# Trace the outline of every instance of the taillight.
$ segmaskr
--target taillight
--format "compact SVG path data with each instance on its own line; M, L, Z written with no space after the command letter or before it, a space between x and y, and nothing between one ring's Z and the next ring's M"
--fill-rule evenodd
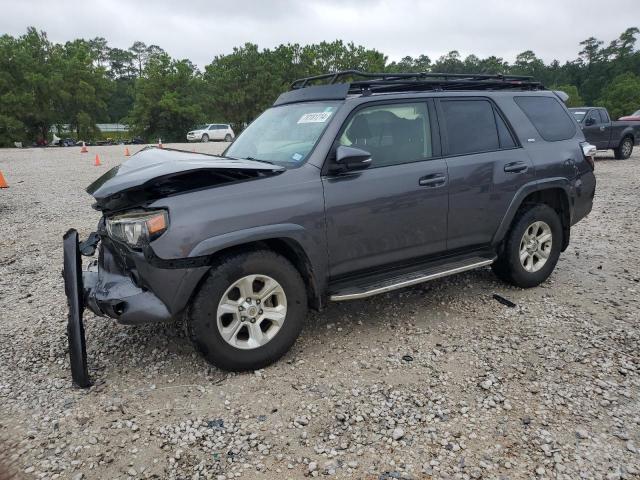
M586 142L581 142L580 145L582 149L583 155L585 159L590 166L592 170L595 170L595 156L597 150L595 146Z

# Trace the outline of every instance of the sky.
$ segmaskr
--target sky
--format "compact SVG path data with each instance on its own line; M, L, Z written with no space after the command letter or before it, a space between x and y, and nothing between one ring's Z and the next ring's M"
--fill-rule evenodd
M518 53L531 49L547 63L556 58L562 62L577 58L580 41L592 36L609 43L628 27L640 25L640 0L306 0L192 0L185 2L166 0L56 0L0 0L0 34L22 35L29 25L45 31L53 42L60 42L80 38L105 37L111 47L127 48L136 40L160 46L174 58L187 58L201 67L211 62L214 56L231 52L234 47L251 41L266 49L284 43L306 44L339 39L379 50L392 60L425 54L433 60L455 48L463 57L472 53L480 57L495 55L512 62Z

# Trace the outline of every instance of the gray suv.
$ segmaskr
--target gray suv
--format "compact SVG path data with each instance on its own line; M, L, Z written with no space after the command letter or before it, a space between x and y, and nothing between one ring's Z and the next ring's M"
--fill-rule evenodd
M218 157L176 150L146 148L87 187L103 215L95 232L81 244L74 229L65 234L65 283L70 306L69 337L74 381L88 384L82 317L83 308L126 324L184 319L194 345L210 363L229 370L259 369L275 361L291 347L301 331L308 308L322 310L328 302L359 299L445 276L489 265L500 279L522 288L534 287L548 278L569 242L571 226L591 211L595 190L593 150L561 100L562 92L553 92L527 77L424 74L368 74L351 71L298 80L261 115ZM79 254L92 255L99 248L98 258L82 273Z

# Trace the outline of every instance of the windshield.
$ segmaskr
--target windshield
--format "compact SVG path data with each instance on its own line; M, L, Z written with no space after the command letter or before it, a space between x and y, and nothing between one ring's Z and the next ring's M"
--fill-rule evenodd
M199 124L201 125L197 125L193 130L201 130L208 129L206 128L210 125L208 124Z
M224 154L229 157L262 160L288 167L296 166L302 164L310 154L323 131L330 122L339 105L339 102L311 102L285 105L268 109L249 125L228 149Z
M578 122L578 123L582 123L587 112L585 111L587 110L573 110L572 108L571 112L574 116Z

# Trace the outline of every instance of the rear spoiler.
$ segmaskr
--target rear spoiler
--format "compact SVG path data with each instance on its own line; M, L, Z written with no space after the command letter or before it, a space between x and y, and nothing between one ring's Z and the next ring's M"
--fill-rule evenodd
M564 103L566 103L569 98L569 95L563 91L555 90L552 92Z

